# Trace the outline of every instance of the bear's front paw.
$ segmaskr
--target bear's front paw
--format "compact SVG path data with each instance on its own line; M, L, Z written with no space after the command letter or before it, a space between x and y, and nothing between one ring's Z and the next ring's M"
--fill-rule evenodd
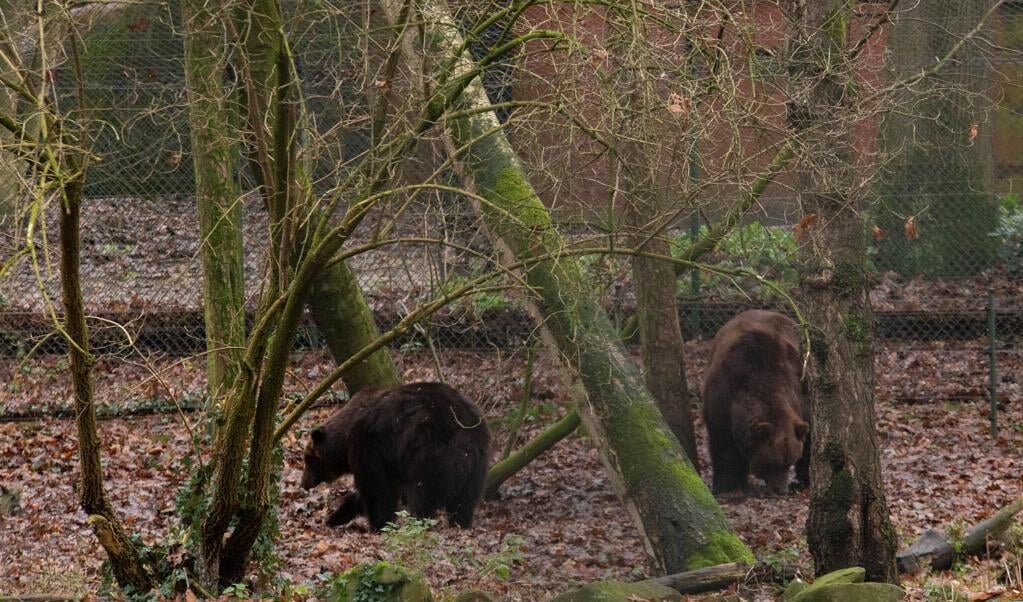
M339 509L331 513L325 521L328 526L334 527L346 525L358 515L344 509Z

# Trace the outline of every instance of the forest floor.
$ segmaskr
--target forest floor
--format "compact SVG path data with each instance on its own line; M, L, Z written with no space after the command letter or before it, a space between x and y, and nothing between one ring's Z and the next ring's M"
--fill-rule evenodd
M415 539L366 533L357 525L329 529L323 521L349 482L305 492L300 488L302 431L287 438L280 498L277 576L297 584L316 584L319 575L342 571L361 561L395 557L420 567L436 590L454 592L477 587L516 600L539 600L582 583L605 579L638 580L650 575L642 544L604 474L593 446L580 432L555 447L506 484L501 500L483 503L472 529L464 531L440 525L429 536ZM886 344L877 352L878 426L889 506L903 546L929 527L940 530L974 524L1023 493L1023 367L1018 353L1007 353L1000 363L1002 400L997 440L990 437L986 394L987 370L981 341L960 343ZM73 421L62 417L0 422L0 486L21 492L20 503L6 505L0 494L0 593L92 593L99 587L102 555L74 495L78 469ZM173 525L175 493L187 475L182 460L193 455L188 430L197 415L185 413L107 419L101 422L108 492L129 528L151 546L165 538ZM419 352L396 354L406 381L442 378L479 401L492 421L498 450L507 439L507 418L521 398L525 361L522 353ZM793 564L809 575L812 568L803 533L808 498L806 492L784 497L755 496L721 501L731 524L759 558ZM144 364L105 359L96 366L96 392L105 410L127 410L133 400L159 397L186 400L203 389L202 360L163 358ZM63 358L45 357L20 367L15 360L0 359L0 409L8 418L23 412L67 407L70 398ZM939 583L953 583L979 595L996 590L998 570L1008 569L1010 588L1022 588L1023 557L1007 554L1000 559L969 562L952 571L904 582L914 599L924 600ZM564 412L570 400L554 363L541 359L536 366L529 416L520 441L536 433ZM320 351L296 355L289 378L289 391L301 391L327 372L332 362ZM701 381L708 343L689 343L686 362L692 388ZM739 591L738 600L770 600L773 590L763 587ZM710 475L702 425L697 424L704 478ZM321 407L301 422L302 430L313 426L332 410ZM504 562L512 569L506 578L493 569ZM160 371L161 379L148 379L151 367Z

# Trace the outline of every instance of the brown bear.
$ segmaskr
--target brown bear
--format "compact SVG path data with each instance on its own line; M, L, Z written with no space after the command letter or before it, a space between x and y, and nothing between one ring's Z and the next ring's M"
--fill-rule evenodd
M808 484L809 460L809 412L801 359L798 327L794 321L779 313L751 309L738 315L723 326L713 339L709 363L702 390L703 407L713 471L713 488L715 492L747 491L749 472L762 479L772 493L783 493L787 490L790 466L796 464L797 486Z
M440 508L446 509L450 523L469 528L481 496L490 453L490 432L479 408L452 387L441 383L421 382L384 390L363 390L356 394L321 426L313 430L304 453L305 467L301 485L305 490L348 473L354 474L355 491L348 493L326 522L331 525L344 525L361 514L366 514L372 529L376 530L393 521L400 502L405 502L410 513L421 518L432 518Z

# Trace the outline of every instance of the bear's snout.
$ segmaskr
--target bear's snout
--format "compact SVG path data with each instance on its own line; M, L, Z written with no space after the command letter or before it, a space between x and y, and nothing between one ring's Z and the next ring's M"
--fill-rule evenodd
M770 474L763 477L768 490L772 495L784 495L788 493L789 477L787 468L784 472Z

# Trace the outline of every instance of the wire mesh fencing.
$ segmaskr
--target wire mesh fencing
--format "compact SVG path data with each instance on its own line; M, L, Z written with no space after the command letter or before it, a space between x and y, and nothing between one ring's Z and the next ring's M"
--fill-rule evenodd
M880 354L893 354L886 365L916 361L907 371L957 366L947 391L901 383L903 397L988 398L990 365L997 371L995 398L1019 403L1017 338L1023 330L1020 301L1023 296L1023 207L1014 191L1023 171L1020 59L1023 5L1006 2L987 32L1000 50L982 57L968 54L946 75L955 91L912 110L916 123L880 122L877 146L903 149L908 126L917 142L879 168L867 221L871 286ZM90 12L82 59L86 106L76 107L73 74L63 65L49 76L59 101L104 124L93 145L99 161L89 172L84 216L82 282L99 357L157 357L171 365L204 351L202 280L183 67L181 25L172 2L166 5L107 4ZM401 243L353 257L350 263L381 327L387 328L419 304L491 267L494 249L470 201L453 193L433 190L380 210L356 236L356 245L386 227L410 237L428 236L480 251L476 255L425 243ZM363 14L336 15L309 0L296 3L295 13L319 15L305 26L295 25L294 45L316 151L311 158L318 192L329 195L370 144L364 89L380 84L368 81L359 44L339 44ZM59 284L50 258L20 260L0 283L0 353L9 358L10 383L30 364L67 350L52 321L59 312ZM394 345L402 352L424 349L520 350L537 329L518 291L475 294L428 320ZM719 266L755 269L784 290L797 291L797 200L790 185L776 186L708 260ZM786 308L772 288L715 274L693 272L678 280L683 329L687 339L710 337L728 318L749 307ZM880 56L890 79L918 70L974 23L978 9L951 10L935 1L932 13L900 15ZM511 137L538 182L554 182L540 188L570 240L598 240L607 234L606 222L582 217L603 213L602 206L564 209L556 197L563 189L590 190L572 161L551 166L544 137L520 126ZM605 253L580 259L597 296L622 327L636 310L628 257ZM261 200L253 194L244 201L246 291L251 312L263 284L267 223ZM444 146L428 136L401 168L408 178L425 177L439 169ZM515 84L518 74L504 64L485 78L492 102L527 98L531 87ZM694 237L688 212L667 232L678 249L705 234L708 211ZM300 349L318 349L321 341L310 322L297 343ZM540 122L532 130L565 141L574 136ZM12 256L15 237L0 236L0 257ZM953 116L951 122L928 119L937 113ZM735 190L723 185L722 202ZM708 144L694 152L712 154ZM698 155L694 165L711 164Z

